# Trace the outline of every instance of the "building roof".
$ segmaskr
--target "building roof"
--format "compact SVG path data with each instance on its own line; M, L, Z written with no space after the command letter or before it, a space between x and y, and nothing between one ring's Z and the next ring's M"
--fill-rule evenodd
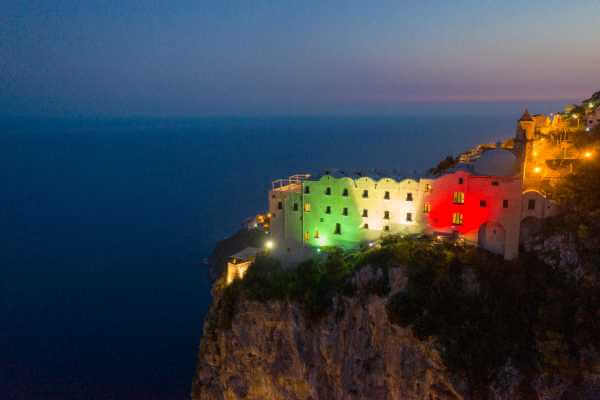
M366 177L370 178L376 181L386 178L392 179L399 181L406 179L418 179L418 174L408 175L400 172L394 169L390 170L373 169L367 170L351 170L329 169L310 176L310 180L318 180L327 175L338 179L346 177L354 180Z
M258 248L252 247L248 247L231 256L230 258L234 258L240 260L245 261L256 256L260 251L260 249Z
M529 113L527 108L526 108L523 114L519 120L520 121L534 121Z
M519 163L515 154L508 150L497 148L498 149L489 150L483 153L479 159L477 159L473 165L474 172L478 175L491 176L513 176L519 172Z

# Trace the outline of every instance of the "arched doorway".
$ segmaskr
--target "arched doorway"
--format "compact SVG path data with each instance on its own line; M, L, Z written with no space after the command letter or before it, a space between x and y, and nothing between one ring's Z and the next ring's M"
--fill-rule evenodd
M521 222L520 227L520 232L519 241L520 245L523 245L529 241L537 234L541 231L542 223L542 219L532 216L524 218Z
M504 255L505 247L505 241L506 235L504 227L500 224L495 222L487 222L480 226L478 237L479 246L489 251L497 254Z

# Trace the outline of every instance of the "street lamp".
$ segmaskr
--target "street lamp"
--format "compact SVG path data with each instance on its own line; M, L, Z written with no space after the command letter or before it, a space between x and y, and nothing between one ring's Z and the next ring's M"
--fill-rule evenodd
M271 250L274 246L274 244L272 240L269 240L265 242L265 247L267 250Z

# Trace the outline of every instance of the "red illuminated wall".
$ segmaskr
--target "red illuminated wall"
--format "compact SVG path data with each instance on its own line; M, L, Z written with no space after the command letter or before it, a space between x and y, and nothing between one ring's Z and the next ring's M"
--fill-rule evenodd
M457 231L462 235L471 236L476 235L481 225L489 221L497 222L503 225L511 225L515 215L518 224L518 215L520 211L520 184L518 178L490 177L472 175L465 171L457 171L457 172L439 177L432 183L432 189L425 201L431 203L431 210L428 215L428 224L432 231L448 232ZM453 192L464 192L464 204L453 204ZM453 213L463 213L463 225L453 225ZM509 200L508 209L503 208L503 200ZM486 201L486 206L481 208L480 201ZM463 184L458 183L461 177ZM498 186L491 183L497 182Z

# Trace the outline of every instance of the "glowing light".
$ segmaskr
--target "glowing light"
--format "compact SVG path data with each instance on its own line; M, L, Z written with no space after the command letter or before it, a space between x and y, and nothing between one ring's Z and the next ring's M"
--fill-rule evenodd
M578 115L577 114L573 114L572 117L576 119L578 119Z
M586 129L586 132L590 132L590 128L588 126Z
M271 250L274 246L274 244L272 240L269 240L265 242L265 247L267 250Z
M537 156L538 154L535 150L533 153L533 156Z
M534 167L533 171L538 174L541 173L542 170L541 167L537 166L535 167Z
M591 151L587 151L584 153L584 157L587 158L591 158L593 154Z
M369 247L373 247L374 245L374 243L373 242L369 242Z
M318 247L316 251L318 252L316 253L318 253L322 252L321 251L320 247L319 249Z
M594 104L593 103L589 103L589 108L593 108Z

